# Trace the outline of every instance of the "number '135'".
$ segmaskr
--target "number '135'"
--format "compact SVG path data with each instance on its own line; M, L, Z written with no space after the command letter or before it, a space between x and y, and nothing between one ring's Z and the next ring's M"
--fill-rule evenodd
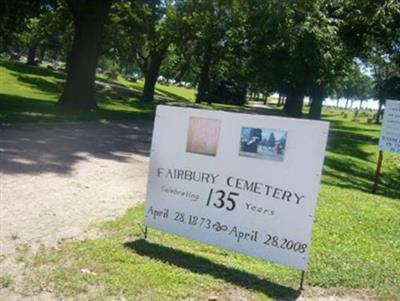
M233 197L238 196L239 196L239 193L233 192L229 192L228 194L223 190L218 190L214 192L214 189L211 189L207 200L206 206L210 206L211 201L212 205L216 208L221 209L219 208L224 208L229 211L235 210L234 209L236 205L236 202ZM212 197L215 195L215 198ZM213 202L212 201L213 198Z

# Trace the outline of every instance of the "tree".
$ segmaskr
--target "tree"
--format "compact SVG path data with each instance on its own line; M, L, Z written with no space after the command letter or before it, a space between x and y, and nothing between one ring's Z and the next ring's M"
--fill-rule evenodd
M265 82L271 83L277 91L287 96L284 108L286 114L293 117L300 117L302 113L304 95L310 94L313 99L311 114L318 118L322 104L323 97L326 93L326 86L344 64L346 57L342 41L337 37L340 21L330 14L327 1L266 1L256 1L258 7L250 12L249 21L249 35L251 59L253 68Z
M203 1L188 0L190 1L179 1L177 8L177 33L174 42L176 46L176 51L181 59L181 63L177 67L181 69L180 73L188 75L197 83L197 89L196 102L200 102L204 101L209 102L216 100L216 98L223 99L234 97L243 98L238 94L243 94L244 87L243 83L246 79L239 80L242 76L240 62L240 56L236 56L235 60L232 55L233 51L238 49L234 44L233 40L240 36L241 26L234 26L236 20L239 7L234 5L233 1L201 0ZM187 68L190 66L190 72L185 72L183 68Z
M356 49L359 56L363 59L365 63L372 66L374 81L374 91L375 97L379 99L379 108L376 117L376 123L379 123L382 107L387 97L399 98L400 94L398 89L399 85L400 51L400 14L400 5L399 1L383 0L375 1L363 1L357 2L351 1L347 1L346 5L352 14L348 13L344 23L343 37Z
M38 16L42 11L46 9L46 5L55 7L55 1L47 0L49 1L41 0L22 1L6 0L2 0L0 3L0 49L7 50L9 46L11 46L15 40L17 35L27 29L28 24L30 19Z
M154 0L138 1L133 0L117 3L112 8L111 19L108 36L113 39L109 48L115 49L118 53L119 58L126 62L134 61L140 69L145 78L142 100L148 102L154 101L154 92L161 65L164 59L171 41L171 37L174 33L174 27L173 23L174 15L174 7L171 1Z
M379 103L378 111L376 115L375 123L377 124L380 122L380 118L382 114L382 108L385 103L386 99L400 99L400 66L398 66L392 61L387 57L386 60L382 57L374 57L373 74L373 95L378 99Z
M275 147L276 141L276 140L275 136L273 132L272 131L267 141L267 146L270 147Z
M41 30L40 17L39 18L35 17L36 18L32 18L27 21L26 29L20 36L21 40L24 45L24 46L28 48L27 63L27 64L31 65L35 65L35 62L36 52L40 42L41 37L40 36L42 32Z
M296 117L301 116L304 95L309 95L312 100L309 117L318 119L320 117L323 99L333 88L333 84L355 57L365 56L370 50L375 40L382 40L380 44L385 43L387 48L398 51L400 45L396 42L392 45L393 41L398 41L398 34L400 5L397 1L385 0L369 1L331 0L277 1L279 0L265 1L252 1L248 21L249 43L251 56L252 68L262 81L270 83L276 90L288 97L283 110L288 115Z
M27 27L22 32L15 35L15 40L28 49L27 58L27 64L34 65L38 64L35 59L39 51L40 60L41 58L42 60L46 51L53 51L53 57L57 57L58 53L66 51L69 47L72 34L71 29L72 21L69 13L63 5L59 4L59 5L45 9L37 16L27 20L25 26Z
M382 108L387 98L400 99L400 31L398 30L400 26L400 3L397 1L385 1L385 5L381 7L375 19L376 24L373 31L369 34L370 38L370 50L366 55L368 62L372 65L374 86L374 96L378 99L379 103L378 111L376 115L376 123L380 123L380 116L382 116Z
M67 59L67 77L63 92L59 100L58 104L65 107L76 108L87 110L96 108L95 78L100 42L104 25L110 8L110 0L100 0L96 1L86 0L68 0L67 3L73 18L74 30L74 36L71 50Z
M39 48L39 59L43 59L45 52L50 57L56 60L65 60L69 51L71 48L73 37L73 20L67 6L63 2L59 2L57 6L41 14L40 19L41 30Z
M362 72L360 68L360 62L353 61L348 67L343 74L337 81L335 84L335 97L340 98L345 98L346 102L345 109L347 109L349 101L351 102L350 108L353 103L356 99L360 101L360 108L363 101L372 97L372 90L373 84L371 78Z

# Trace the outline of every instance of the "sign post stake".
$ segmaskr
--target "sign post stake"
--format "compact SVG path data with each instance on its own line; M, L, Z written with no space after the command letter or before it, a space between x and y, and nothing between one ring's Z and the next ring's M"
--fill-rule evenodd
M377 190L378 184L380 179L380 175L383 158L383 152L381 149L379 152L378 162L377 160L377 165L374 177L374 181L373 185L372 192L373 193L375 194Z
M302 271L301 274L300 285L299 289L300 291L304 290L303 284L304 280L305 271Z
M141 224L138 224L139 227L144 237L144 239L147 239L148 229L148 228L145 224L143 228Z

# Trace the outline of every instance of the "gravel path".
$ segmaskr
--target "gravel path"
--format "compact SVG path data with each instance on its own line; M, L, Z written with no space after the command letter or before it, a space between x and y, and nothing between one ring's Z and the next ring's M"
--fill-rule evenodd
M61 123L47 124L19 124L0 127L0 252L3 257L13 254L17 245L27 243L34 249L41 245L54 245L60 240L74 238L82 238L88 225L121 215L126 209L144 201L152 127L152 121L138 121L136 122L112 122L108 123L94 122Z

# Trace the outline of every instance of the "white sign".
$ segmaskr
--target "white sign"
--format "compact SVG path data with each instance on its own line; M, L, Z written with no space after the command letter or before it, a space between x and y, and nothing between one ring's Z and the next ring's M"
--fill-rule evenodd
M380 150L389 152L400 153L400 101L396 100L386 100L384 116L383 121L382 131L379 143Z
M311 234L329 125L327 122L314 121L183 108L164 106L157 106L152 144L147 197L145 212L145 224L151 227L210 244L306 271L311 239Z

